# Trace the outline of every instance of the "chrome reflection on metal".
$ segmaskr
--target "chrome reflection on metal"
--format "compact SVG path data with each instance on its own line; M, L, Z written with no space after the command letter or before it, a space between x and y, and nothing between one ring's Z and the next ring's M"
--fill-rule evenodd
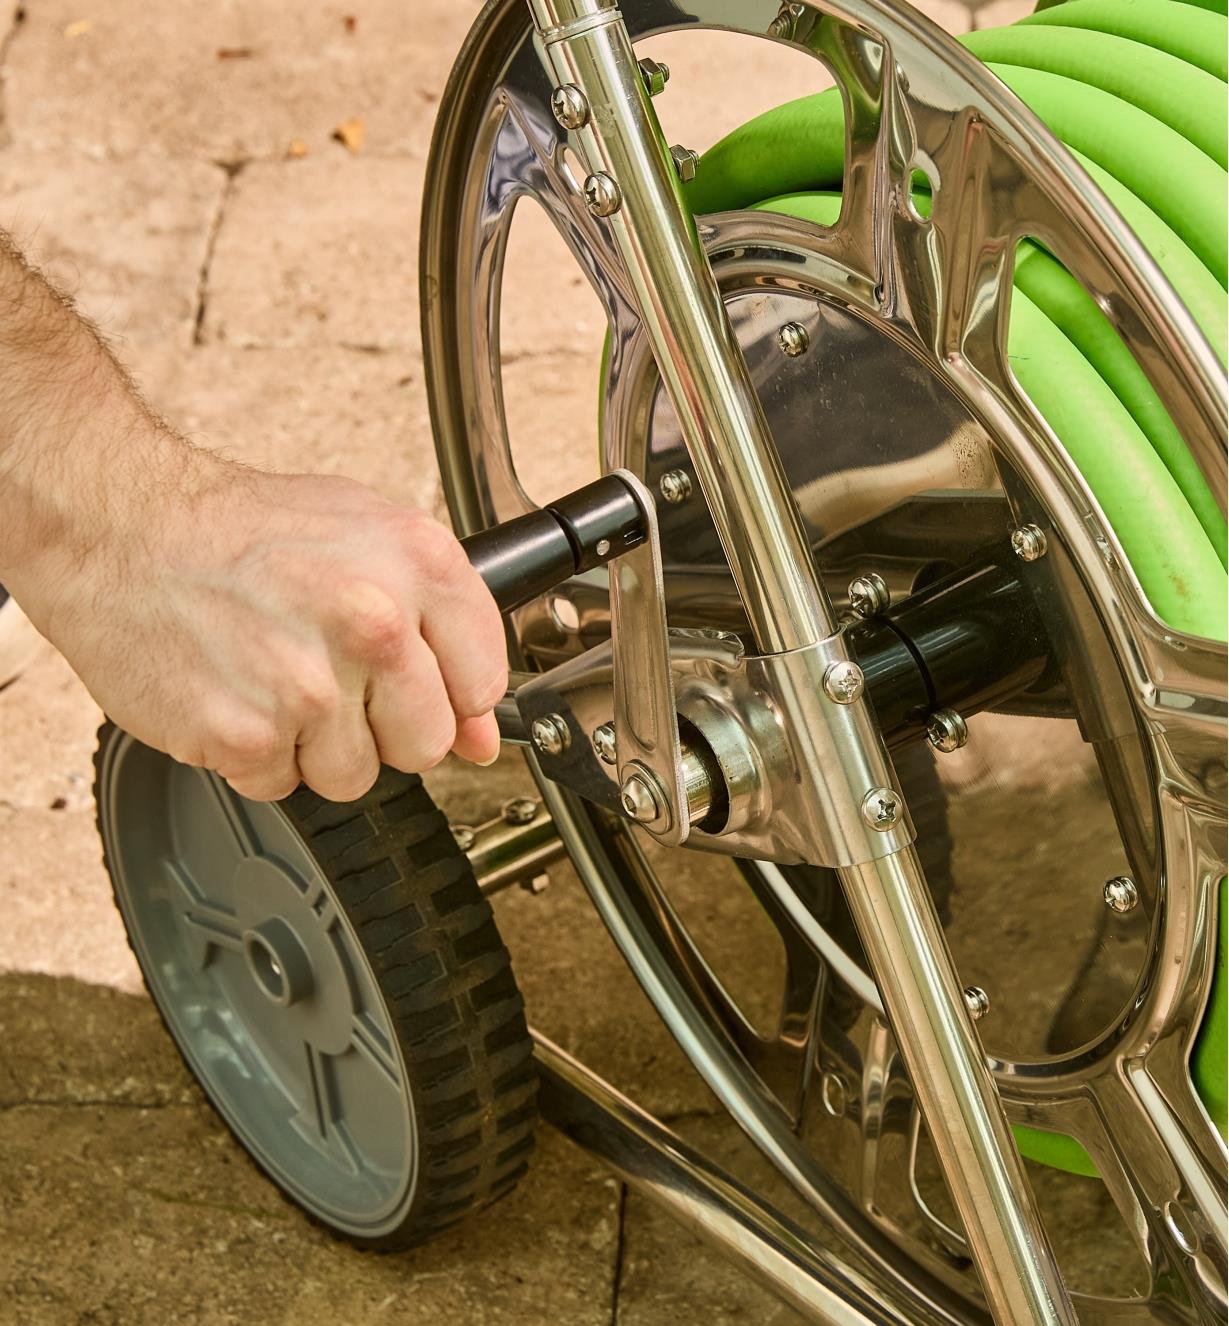
M848 595L850 607L854 614L861 619L868 619L886 611L891 606L891 594L888 586L881 575L873 572L853 579L848 588Z
M809 347L810 341L809 334L806 327L802 323L796 322L788 322L781 327L778 333L778 343L783 354L791 358L796 358L804 354Z
M619 786L624 790L634 781L631 798L620 797L620 805L664 844L679 845L688 837L687 791L671 673L662 565L655 503L644 485L627 471L619 472L639 505L646 529L644 541L609 565L613 675L611 696ZM581 756L587 758L592 748L587 742ZM596 724L583 724L583 730L594 731ZM644 814L651 799L653 814Z
M669 154L681 182L687 183L695 178L700 158L698 152L677 144L670 147Z
M873 331L879 318L976 414L944 454L973 458L976 433L985 456L1023 482L1011 492L1015 525L1039 519L1062 535L1042 569L1064 557L1051 592L1096 606L1057 633L1061 641L1119 670L1132 703L1127 725L1097 716L1094 748L1116 808L1140 805L1133 779L1145 794L1144 871L1133 869L1142 901L1120 924L1141 927L1149 946L1137 993L1113 1027L1061 1050L1029 1072L994 1062L1014 1117L1076 1137L1089 1150L1154 1276L1143 1297L1080 1297L1081 1319L1105 1322L1223 1316L1224 1149L1191 1086L1186 1060L1212 976L1218 880L1224 869L1224 647L1168 630L1155 619L1073 464L1014 384L1000 339L1004 320L979 316L1000 307L1008 278L990 264L999 288L951 256L1012 253L1014 233L1039 236L1109 314L1191 447L1214 492L1224 493L1223 388L1214 355L1118 215L1041 126L984 70L912 11L856 0L829 14L806 4L783 5L777 17L749 0L644 0L633 9L634 38L683 27L772 34L822 57L851 96L854 111L846 215L831 233L769 216L705 218L704 231L716 263L762 289L819 270L813 286ZM467 533L525 510L497 411L498 353L488 325L513 198L530 193L554 220L612 316L616 368L633 335L635 298L606 226L593 223L564 171L547 105L553 84L542 79L519 0L484 10L486 40L469 46L447 91L426 192L423 300L429 386L448 498L458 527ZM698 977L681 976L658 1000L664 1016L697 1063L720 1062L714 1089L794 1182L807 1163L776 1130L771 1108L752 1109L753 1075L733 1049L737 1016L729 1011L719 1032L707 1023L708 995ZM924 1286L928 1254L912 1240L878 1241L879 1224L844 1215L830 1190L825 1213L875 1277L877 1293L910 1320L981 1320L976 1309ZM951 206L929 222L924 252L913 229L898 222L903 145L915 137ZM849 531L885 529L886 478L918 468L908 454L857 475L847 490L870 498L847 516ZM619 940L647 988L677 959L675 946L631 930ZM1005 505L991 469L987 477L957 477L973 529ZM1147 743L1146 768L1160 771L1155 782L1130 772L1136 722ZM736 607L688 623L742 630ZM622 856L611 859L611 891L633 887ZM821 487L804 471L795 486L801 502ZM958 529L945 527L946 549L961 560ZM833 531L812 526L812 541L835 547ZM591 885L605 858L580 862ZM1155 881L1164 872L1165 908L1157 911ZM901 499L928 487L923 480L898 488Z
M622 205L622 194L619 184L610 176L601 172L594 172L585 178L582 189L588 209L595 217L606 218L615 214Z
M531 741L538 751L548 756L559 756L570 746L570 733L566 721L557 714L547 714L535 718L529 728Z
M980 1021L989 1012L990 1004L989 998L985 990L977 986L966 986L963 992L966 1005L973 1021Z
M839 704L852 704L863 695L865 684L865 679L861 669L857 664L849 660L842 660L833 663L825 670L823 681L823 689L830 699Z
M572 130L580 128L586 123L589 113L588 103L583 94L573 85L567 84L554 89L551 100L551 108L557 122L565 129Z
M944 708L936 711L928 717L926 730L927 738L932 748L941 753L951 753L966 746L969 734L967 723L961 715L953 710Z
M1125 876L1118 876L1108 880L1104 886L1103 897L1106 904L1110 909L1119 914L1125 914L1131 911L1138 905L1139 899L1138 890L1133 880Z
M483 894L489 896L517 884L533 893L541 893L549 881L546 871L552 864L566 857L566 850L543 804L533 798L517 797L505 802L497 816L476 826L453 826L454 836L467 857Z
M672 505L678 505L685 501L692 495L692 485L690 477L684 469L674 469L663 474L659 482L659 490L664 501Z
M1011 546L1017 557L1026 562L1035 562L1045 555L1047 548L1047 539L1043 530L1035 524L1028 524L1016 528L1011 535Z
M617 747L615 731L613 723L607 722L599 725L594 731L592 740L595 751L602 762L609 765L615 765L617 761Z
M659 95L664 89L670 78L670 71L667 64L649 58L642 58L637 62L639 71L647 94L651 97Z

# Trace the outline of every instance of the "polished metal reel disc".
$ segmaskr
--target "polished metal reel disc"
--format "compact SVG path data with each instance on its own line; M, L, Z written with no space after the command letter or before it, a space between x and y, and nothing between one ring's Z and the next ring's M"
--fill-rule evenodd
M932 892L1013 1122L1046 1212L1083 1210L1086 1228L1055 1237L1082 1321L1211 1320L1224 1315L1226 1148L1192 1079L1191 1058L1214 973L1218 884L1223 874L1225 646L1161 623L1095 494L1012 370L1007 343L1013 253L1019 240L1036 237L1108 312L1213 486L1224 490L1224 391L1215 355L1152 261L1060 144L980 65L916 13L863 0L838 6L695 0L637 0L622 7L633 37L703 27L788 42L825 62L842 89L849 134L840 211L827 222L762 210L705 215L699 228L833 601L861 610L871 584L890 606L990 559L1011 566L1042 620L1043 656L1011 695L974 698L959 737L924 739L924 721L893 750ZM986 1310L877 995L828 872L649 850L621 824L544 782L554 816L595 904L667 1023L711 1088L849 1262L870 1268L886 1321L982 1321ZM497 319L506 239L516 205L539 205L553 221L607 311L609 337L602 406L604 465L629 467L658 492L670 626L739 632L746 625L612 243L577 186L520 0L488 4L461 55L443 105L428 183L423 272L428 377L448 501L466 533L529 510L505 429ZM516 617L517 642L528 666L547 667L602 639L609 616L604 584L588 578ZM768 928L782 962L771 991L746 994L747 980L717 959L765 971L747 917ZM674 881L709 871L708 911L741 930L735 946L682 899ZM919 214L909 181L924 167L934 208ZM998 628L992 610L969 629L984 649Z

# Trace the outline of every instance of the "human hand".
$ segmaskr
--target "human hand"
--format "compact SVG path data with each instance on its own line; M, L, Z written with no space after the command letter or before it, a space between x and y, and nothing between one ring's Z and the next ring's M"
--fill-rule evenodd
M373 784L381 761L410 773L429 769L450 751L484 764L496 758L500 741L492 709L507 687L506 647L499 611L453 535L425 513L392 504L358 483L340 477L264 474L183 446L184 477L158 501L109 521L81 564L33 574L18 590L27 613L68 659L109 717L141 740L183 762L216 770L241 795L263 801L287 796L302 780L329 800L355 800Z

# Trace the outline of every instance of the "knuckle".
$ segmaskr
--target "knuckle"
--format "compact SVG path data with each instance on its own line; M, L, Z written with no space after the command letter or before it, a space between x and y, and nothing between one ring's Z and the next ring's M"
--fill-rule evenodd
M348 585L343 600L346 639L351 652L366 660L377 661L398 657L405 648L409 635L409 624L403 610L390 594L370 581L359 581Z
M310 781L310 785L321 795L332 801L339 802L351 802L359 800L368 793L376 782L379 772L379 764L365 764L360 768L342 772L331 771L329 776Z
M275 762L284 753L288 743L272 720L259 716L229 714L214 717L208 747L217 754L209 762L225 774L225 769L229 767L267 766Z
M508 669L505 661L501 660L495 669L488 674L485 680L475 682L462 699L463 717L477 717L490 712L505 695L508 688Z
M420 576L427 581L446 588L454 587L463 582L466 576L474 574L463 549L453 534L442 525L429 517L420 517L408 532L412 558Z
M291 710L297 714L314 718L319 718L336 710L341 702L341 687L331 667L302 663L287 682Z

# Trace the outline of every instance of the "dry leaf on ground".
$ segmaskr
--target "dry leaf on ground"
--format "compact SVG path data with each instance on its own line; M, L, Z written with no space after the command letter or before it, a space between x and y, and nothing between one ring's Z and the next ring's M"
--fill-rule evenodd
M309 149L307 143L303 140L299 138L294 138L289 141L286 153L287 157L294 158L301 158L308 155Z
M358 153L362 148L365 135L365 125L362 117L355 117L344 122L335 129L332 136L336 140L342 143L351 153Z
M91 30L93 26L92 20L86 19L81 19L68 24L64 29L63 35L67 38L75 38L85 34Z

